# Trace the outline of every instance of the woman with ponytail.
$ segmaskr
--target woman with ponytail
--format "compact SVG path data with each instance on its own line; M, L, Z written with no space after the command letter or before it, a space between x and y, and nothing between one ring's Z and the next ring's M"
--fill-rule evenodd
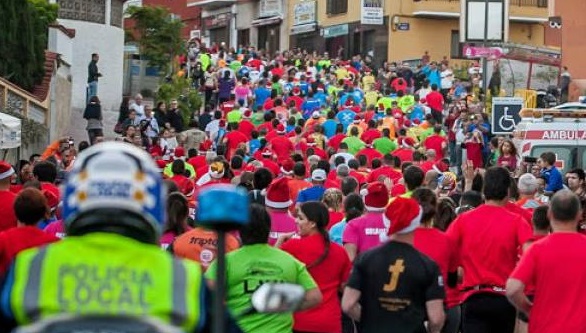
M167 220L163 229L163 234L160 240L161 248L166 249L173 242L175 238L192 229L188 225L187 220L189 213L189 204L186 196L179 192L174 192L169 195L167 201Z
M329 213L327 207L321 202L312 201L301 204L298 210L296 221L299 238L293 238L282 244L281 249L289 253L305 264L308 270L318 285L323 296L323 300L320 305L307 311L294 313L294 332L333 333L342 333L342 315L340 301L338 297L338 293L346 283L351 269L351 263L344 249L339 245L331 242L326 228L329 222Z

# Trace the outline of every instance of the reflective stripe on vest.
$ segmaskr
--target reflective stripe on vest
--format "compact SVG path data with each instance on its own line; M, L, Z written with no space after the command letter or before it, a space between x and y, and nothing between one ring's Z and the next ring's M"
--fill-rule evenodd
M15 276L10 295L12 311L18 324L28 324L61 313L67 313L83 315L127 315L150 316L188 331L194 331L200 320L200 312L205 305L200 305L200 296L203 281L201 269L194 263L176 259L154 246L142 252L142 257L132 261L128 261L128 255L117 256L110 253L105 256L96 256L93 249L87 251L79 247L82 242L70 241L73 246L57 243L46 248L27 250L18 256L15 265ZM133 250L141 250L142 245ZM141 251L128 251L133 254Z

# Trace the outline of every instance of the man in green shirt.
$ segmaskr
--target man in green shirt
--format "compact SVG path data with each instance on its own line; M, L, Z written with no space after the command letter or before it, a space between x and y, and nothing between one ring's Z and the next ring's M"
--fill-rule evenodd
M227 113L226 118L226 119L229 124L232 123L240 123L242 119L242 112L240 109L241 105L237 105L233 110Z
M342 141L348 145L348 152L353 155L355 155L361 150L365 147L365 143L358 137L359 135L359 131L357 127L352 127L350 130L350 136L349 136Z
M384 155L392 152L397 149L397 142L394 140L390 139L390 131L387 127L382 130L382 137L374 140L373 145L374 148L382 154Z
M298 310L305 310L313 307L322 302L322 294L304 264L285 252L267 244L271 227L271 218L263 206L252 204L251 209L251 216L250 223L244 226L240 231L243 246L238 250L228 253L226 258L227 288L226 304L232 315L238 318L238 324L243 331L247 333L265 332L270 333L291 333L293 325L293 315L289 313L257 313L240 316L252 309L251 298L254 291L264 283L291 283L301 285L306 291L305 297ZM206 273L210 287L214 288L217 267L214 261Z

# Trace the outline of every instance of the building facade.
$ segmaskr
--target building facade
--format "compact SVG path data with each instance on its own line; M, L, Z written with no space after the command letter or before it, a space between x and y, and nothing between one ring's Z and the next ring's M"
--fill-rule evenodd
M326 51L333 57L340 55L346 57L358 54L371 54L377 64L385 60L393 61L419 59L427 50L432 58L441 60L444 56L450 59L462 58L462 45L460 35L460 15L462 8L461 0L328 0L321 1L302 0L291 0L288 5L290 46L322 52ZM545 26L548 20L547 0L507 0L509 17L508 42L536 46L544 46Z
M63 59L71 65L72 95L71 105L75 108L85 108L86 92L88 74L88 65L91 60L92 53L97 53L101 56L98 65L100 71L103 76L99 79L98 95L104 108L110 109L117 108L120 103L122 95L123 54L124 48L123 11L124 0L49 0L59 5L58 22L66 28L75 30L75 37L72 41L72 45L65 44L67 49L56 49L55 52L64 54L69 59Z
M284 0L188 0L187 7L200 7L202 11L202 18L201 39L208 45L225 43L228 48L238 48L242 46L253 46L259 49L267 50L272 53L288 48L289 41L287 28L288 22Z

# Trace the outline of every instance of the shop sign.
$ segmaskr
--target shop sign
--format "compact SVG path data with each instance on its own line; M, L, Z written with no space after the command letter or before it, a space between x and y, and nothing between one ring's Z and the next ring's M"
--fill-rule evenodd
M283 14L282 7L282 0L261 0L259 4L259 18L275 16L280 16Z
M311 32L313 32L315 31L317 26L316 23L309 23L311 24L296 25L291 28L290 34L293 35Z
M294 9L294 15L293 24L294 26L312 23L316 21L316 1L305 1L300 3L295 4Z
M323 28L323 37L326 38L330 38L339 36L346 35L349 33L349 28L348 24L340 24L342 25L337 25Z
M206 30L207 29L214 29L216 28L228 26L232 15L231 13L221 13L223 14L214 15L207 17L204 18L204 22Z
M361 24L370 25L384 25L384 0L361 0Z

